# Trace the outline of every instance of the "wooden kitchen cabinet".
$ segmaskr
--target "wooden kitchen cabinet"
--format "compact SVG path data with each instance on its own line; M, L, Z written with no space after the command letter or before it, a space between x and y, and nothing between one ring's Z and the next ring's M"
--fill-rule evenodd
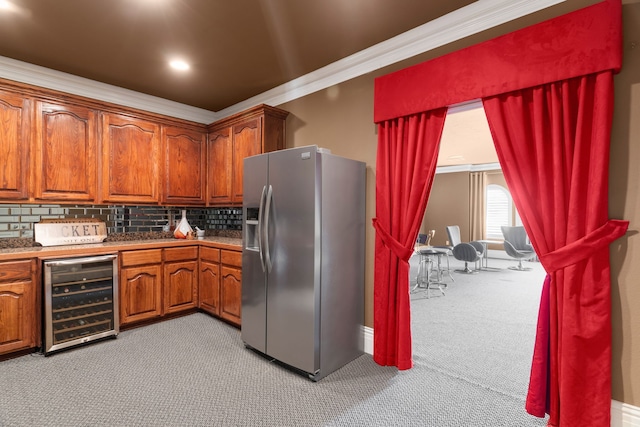
M126 251L120 253L121 264L119 285L120 313L120 326L128 324L161 317L163 313L162 306L162 249L152 249L150 250Z
M242 287L242 274L241 270L242 262L242 253L240 252L225 250L221 250L220 287L220 317L239 326L241 325Z
M198 246L190 246L192 247L172 248L164 249L164 268L163 289L164 313L169 314L197 308L198 298Z
M0 157L1 161L0 170L0 200L25 200L29 198L29 190L28 167L30 134L31 126L30 120L32 103L29 99L12 92L0 90Z
M231 170L233 163L233 147L231 135L231 127L226 127L209 133L208 137L207 154L208 180L207 178L208 190L208 203L212 205L228 205L232 203L232 175Z
M38 308L36 302L36 286L34 261L30 260L7 262L0 263L0 354L4 354L34 347L37 345L37 338L38 334L37 319Z
M90 108L38 101L36 105L36 115L34 133L34 199L39 200L94 202L96 197L97 179L97 113Z
M128 203L160 203L159 184L161 157L160 144L161 140L160 125L154 122L122 115L104 112L101 116L102 148L102 160L101 199L105 202Z
M199 259L200 264L199 269L199 302L198 307L202 310L215 316L220 316L220 249L215 248L201 247Z
M201 205L205 203L205 167L206 133L185 128L164 126L162 130L162 135L164 151L164 171L163 202L168 204L187 205L192 204Z
M246 157L285 148L285 120L289 112L265 105L259 105L206 126L195 123L22 84L0 81L0 158L3 162L0 168L0 201L15 202L37 202L140 205L147 204L177 206L238 206L242 204L243 190L243 161Z
M260 105L217 122L209 126L207 159L208 163L208 204L219 206L240 205L242 201L243 189L243 158L285 148L285 120L289 112L265 105Z
M261 135L262 117L248 120L233 126L232 130L233 148L232 188L232 203L242 203L243 197L243 164L244 158L262 153Z

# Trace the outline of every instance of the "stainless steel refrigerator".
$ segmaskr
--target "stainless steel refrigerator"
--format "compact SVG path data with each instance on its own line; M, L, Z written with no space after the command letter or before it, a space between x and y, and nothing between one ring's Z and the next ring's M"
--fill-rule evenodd
M246 346L288 366L316 381L340 368L363 353L365 214L365 184L366 172L365 163L333 155L315 145L272 152L244 159L243 210L242 301L242 339Z

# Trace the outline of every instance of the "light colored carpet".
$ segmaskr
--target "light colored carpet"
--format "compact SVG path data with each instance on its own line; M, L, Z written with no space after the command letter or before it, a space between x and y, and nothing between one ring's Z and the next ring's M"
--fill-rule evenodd
M426 299L424 290L412 293L412 327L415 359L431 367L512 397L522 399L525 395L528 384L541 289L545 274L541 264L532 262L525 263L533 269L529 272L509 271L508 266L516 265L514 261L491 259L489 264L502 269L495 271L484 271L471 275L452 273L455 283L445 280L448 285L445 296ZM463 265L454 261L451 268L459 268ZM431 295L439 295L438 291L431 291Z
M545 422L524 413L524 400L531 356L532 339L540 285L523 285L521 275L515 283L507 278L523 273L507 271L500 273L488 272L466 277L457 274L444 297L425 299L419 294L412 295L415 368L405 371L376 365L369 355L364 355L316 383L272 363L244 348L238 330L204 314L196 314L121 333L120 337L49 356L29 355L0 363L0 427L40 426L410 426L497 426L514 427L544 426Z

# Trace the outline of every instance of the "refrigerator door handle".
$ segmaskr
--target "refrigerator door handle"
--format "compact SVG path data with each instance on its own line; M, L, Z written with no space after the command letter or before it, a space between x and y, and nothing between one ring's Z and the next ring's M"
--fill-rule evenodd
M264 255L263 240L262 236L263 222L263 214L265 205L266 187L267 186L263 186L260 202L258 214L258 246L260 259L263 273L266 269Z
M270 254L269 237L268 239L269 229L269 225L270 211L273 195L273 189L271 185L269 186L266 199L266 203L264 217L264 241L265 261L268 273L270 273L272 268L272 263Z

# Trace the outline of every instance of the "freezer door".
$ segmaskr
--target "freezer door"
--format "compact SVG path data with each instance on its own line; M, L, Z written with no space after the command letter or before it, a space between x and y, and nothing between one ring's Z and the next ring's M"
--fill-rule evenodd
M242 264L242 313L241 336L243 341L248 345L262 352L266 352L266 294L267 278L263 268L264 260L264 251L262 245L263 218L268 172L268 154L244 158L243 199L243 241Z
M316 175L318 157L314 146L269 153L269 183L273 191L269 210L265 215L267 226L270 257L273 266L268 276L267 303L267 349L265 353L274 358L306 372L313 373L319 369L318 339L319 335L319 285L320 229Z

